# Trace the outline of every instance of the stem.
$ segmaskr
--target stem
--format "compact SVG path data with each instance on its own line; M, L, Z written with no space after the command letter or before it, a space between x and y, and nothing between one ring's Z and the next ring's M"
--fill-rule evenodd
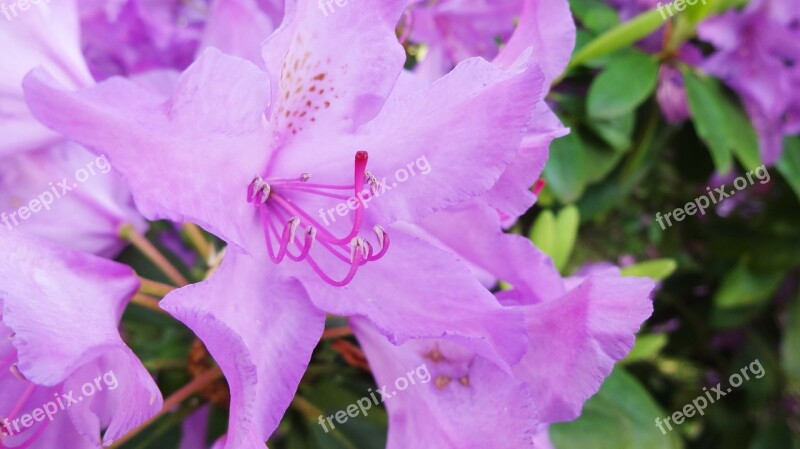
M318 417L322 415L322 411L304 398L298 395L293 398L291 405L296 409L310 421L316 421Z
M156 298L140 293L136 293L131 300L131 303L144 307L169 316L169 314L159 306L159 302Z
M150 360L143 360L142 363L148 371L176 370L186 370L186 359L152 359Z
M148 279L139 277L140 285L139 293L147 295L159 297L163 298L164 297L175 289L173 286Z
M171 263L167 259L146 237L141 234L130 224L124 224L120 230L120 237L129 242L146 256L152 262L175 284L182 287L189 283Z
M658 9L652 9L644 12L626 22L622 23L600 35L575 52L569 64L567 71L575 68L588 61L607 55L627 46L650 34L662 26L664 21Z
M346 325L345 326L330 328L325 330L322 335L321 339L332 339L350 336L354 334L351 327Z
M347 363L351 365L362 369L367 372L371 371L368 361L362 349L346 340L336 340L331 344L331 348L342 356Z
M207 262L211 254L211 244L205 237L201 229L196 225L192 223L183 223L183 230L191 243L205 262Z
M212 383L223 377L222 369L218 366L215 367L199 376L174 393L165 400L161 411L133 430L121 438L115 441L109 448L112 449L117 449L161 417L177 407L185 400Z

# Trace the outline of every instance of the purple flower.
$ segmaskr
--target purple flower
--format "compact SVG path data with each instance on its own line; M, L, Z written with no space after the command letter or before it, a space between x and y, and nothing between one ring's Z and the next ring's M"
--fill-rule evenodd
M92 73L99 81L113 75L131 75L154 69L166 68L183 69L193 61L202 37L202 28L206 18L208 5L206 0L183 1L175 0L77 0L80 8L81 32L81 45Z
M215 0L211 3L201 43L201 49L214 47L228 54L241 57L249 60L259 66L264 65L261 56L261 44L279 25L283 16L283 1L275 0Z
M99 158L61 135L45 127L32 116L26 104L22 90L22 79L28 71L38 66L45 67L57 79L73 88L91 86L93 81L80 52L76 12L73 2L66 0L62 2L40 3L0 28L0 44L8 56L0 60L0 96L4 97L0 115L0 225L4 229L19 229L80 250L107 256L115 255L123 246L118 232L122 223L129 223L141 230L145 227L144 221L136 211L126 187L105 158Z
M42 148L62 141L63 137L48 129L33 118L25 103L21 86L24 77L32 68L43 66L56 80L72 88L88 87L93 81L80 51L77 13L72 0L65 0L60 2L39 3L0 27L0 47L5 52L0 62L0 95L3 99L0 115L0 156Z
M659 67L658 82L656 96L657 100L666 120L671 123L678 123L686 119L690 116L690 112L688 108L688 102L682 74L679 69L667 64L663 64Z
M506 43L514 31L514 21L521 14L523 0L503 0L497 1L477 0L445 0L434 2L418 0L411 2L409 24L411 28L410 41L426 45L426 52L416 71L435 78L448 72L458 63L471 57L479 56L491 61L499 52L499 42Z
M105 158L98 157L73 142L66 141L52 147L0 158L0 226L5 230L17 229L72 248L99 255L113 257L126 245L120 238L119 229L123 224L130 223L140 229L145 228L145 223L133 206L129 192Z
M416 70L430 77L436 78L447 72L457 64L471 57L482 57L488 60L496 59L500 65L508 65L525 49L533 47L533 56L545 72L548 86L566 67L575 43L575 26L567 1L502 0L493 2L484 0L445 0L437 2L418 1L411 1L410 40L427 45L426 54Z
M249 59L255 63L260 57L260 43L273 32L279 23L283 13L283 4L273 0L78 0L80 7L82 48L92 73L99 81L114 75L130 76L158 69L185 70L203 48L215 47L227 53Z
M100 429L106 429L102 441L108 444L142 423L161 408L161 395L153 380L132 351L122 341L117 328L126 304L138 288L138 280L130 268L104 259L60 247L18 232L1 231L0 250L5 255L0 262L0 302L2 312L0 356L4 375L0 376L0 394L3 398L3 429L12 447L22 447L35 440L41 447L100 448ZM32 413L36 425L24 417ZM37 408L50 413L44 419Z
M653 287L652 281L639 278L621 278L617 269L597 269L587 276L555 281L552 266L542 263L526 269L516 278L523 281L513 290L500 293L497 297L504 306L521 310L526 318L526 328L530 343L521 361L506 372L477 354L456 344L438 339L420 339L397 346L390 345L364 320L355 318L350 321L368 357L378 384L389 386L390 399L385 402L390 417L388 449L427 446L458 449L490 447L534 447L532 442L546 439L540 428L542 424L571 420L578 416L584 402L596 392L617 361L624 357L632 348L635 332L652 311L649 294ZM542 256L524 239L506 235L506 240L516 240L516 253L502 254L518 263L520 254L528 253L527 261ZM406 388L398 381L423 365L429 374L427 378Z
M685 87L682 73L676 66L677 61L693 65L697 65L702 59L701 51L691 44L685 44L680 47L674 57L665 61L659 68L656 98L666 120L671 123L675 124L687 119L690 115ZM657 0L611 0L607 2L619 12L620 19L626 21L640 14L657 7L661 3ZM639 41L636 46L649 53L657 54L662 51L664 40L664 26L655 32Z
M210 280L175 291L165 299L162 306L193 329L219 363L231 387L231 420L226 447L261 447L284 413L323 329L325 313L364 317L395 345L416 338L444 338L505 367L516 362L525 350L526 334L519 310L501 307L460 258L419 238L412 224L433 213L483 195L502 183L509 197L531 195L526 184L522 193L512 191L518 176L506 170L526 146L540 145L541 138L523 141L542 95L545 78L519 40L497 66L480 59L465 60L446 76L426 86L401 76L405 55L393 31L405 5L403 1L383 1L371 8L345 7L325 17L314 1L289 2L285 21L263 47L266 72L247 61L209 49L182 76L169 99L118 77L72 94L41 70L26 79L28 101L42 121L108 156L130 184L140 209L146 217L195 222L229 242L229 251L219 271ZM362 229L374 229L375 237L368 239ZM420 160L430 168L423 175Z
M513 161L490 191L484 197L486 202L506 217L505 224L509 224L525 212L535 203L537 196L531 189L539 177L547 160L550 143L556 138L566 135L569 131L563 125L544 99L553 80L565 70L575 43L575 26L567 1L542 2L534 0L524 0L517 27L511 37L493 62L499 67L508 69L521 57L530 56L543 72L544 82L540 100L536 102L528 123L528 128Z
M800 132L800 96L796 87L800 81L800 7L795 0L752 0L742 11L731 11L702 23L699 27L699 36L714 45L716 50L700 67L718 77L739 94L759 136L762 158L766 164L772 164L779 158L782 151L784 136Z

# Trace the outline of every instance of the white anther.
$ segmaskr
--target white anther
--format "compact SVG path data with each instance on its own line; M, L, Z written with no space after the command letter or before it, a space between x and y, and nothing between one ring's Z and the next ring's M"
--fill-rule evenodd
M264 182L260 175L255 175L251 182L251 186L253 187L254 192L259 190L263 184Z
M384 245L385 237L386 233L384 229L379 225L375 225L377 226L374 226L374 231L377 237L379 245L378 252L379 252L383 249Z
M306 233L307 238L310 238L309 249L312 247L316 239L317 230L312 226L311 226L307 228Z
M269 198L271 191L271 186L266 182L260 176L256 175L250 184L253 186L253 199L258 198L261 203L266 203Z
M264 182L260 190L261 196L261 200L260 198L261 203L266 203L268 200L271 193L271 187L268 183Z
M301 181L304 182L308 181L311 177L311 174L309 173L303 173L301 176Z
M289 240L289 242L293 242L295 237L295 234L297 229L300 224L300 220L298 216L293 216L289 219L288 223L290 227Z
M362 260L366 259L368 255L368 249L367 244L364 239L359 237L356 237L351 240L350 246L351 244L351 263L353 263L355 259L356 251L361 251L362 255Z
M365 171L365 180L369 182L374 189L378 189L377 188L379 184L377 178L372 175L369 171Z
M28 380L22 373L19 369L16 363L14 363L9 369L10 372L18 379L22 381L26 381Z

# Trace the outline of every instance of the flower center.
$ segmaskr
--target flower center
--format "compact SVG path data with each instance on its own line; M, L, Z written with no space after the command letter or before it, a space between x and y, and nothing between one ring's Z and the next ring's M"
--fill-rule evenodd
M351 282L360 266L379 259L385 255L389 245L389 236L378 224L374 228L378 243L377 252L364 238L358 237L363 222L365 206L363 201L371 195L365 188L368 181L375 187L375 178L366 171L368 156L367 151L358 151L355 156L354 185L334 185L310 183L311 174L305 173L298 178L264 180L261 176L256 176L247 188L247 201L254 204L259 212L263 227L268 253L274 263L280 263L287 257L295 261L307 261L314 271L326 282L335 286L343 286ZM355 204L353 211L353 223L349 232L343 237L336 237L284 194L287 192L295 192L346 201L350 204ZM335 280L323 270L311 254L312 245L318 241L329 253L350 267L342 280ZM352 189L354 196L348 196L341 193ZM294 245L299 253L293 253L289 248ZM273 240L277 240L277 251L274 247ZM303 231L298 236L298 230Z

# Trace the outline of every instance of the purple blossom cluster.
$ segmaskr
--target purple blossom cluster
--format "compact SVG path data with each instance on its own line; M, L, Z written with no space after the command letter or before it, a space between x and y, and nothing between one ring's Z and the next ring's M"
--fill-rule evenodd
M657 98L667 120L674 123L684 120L690 116L681 72L676 67L677 63L688 64L718 78L737 94L757 132L762 160L768 165L773 165L782 155L784 137L800 133L800 94L795 87L800 80L800 3L795 0L752 0L742 9L732 9L703 21L698 25L697 34L698 40L712 47L704 53L696 43L683 44L660 68ZM626 20L656 6L656 0L608 0L609 4L618 10L621 19ZM640 41L641 48L652 53L663 51L664 28Z
M223 372L231 393L228 432L214 447L229 449L263 448L293 398L330 315L347 317L380 385L425 363L434 379L386 403L390 418L388 447L485 448L548 447L543 430L550 423L574 419L618 361L631 349L636 331L651 312L651 280L621 276L616 268L603 268L565 279L528 238L504 232L504 224L524 214L537 200L530 188L540 176L552 140L568 133L544 100L552 81L567 67L576 32L566 1L441 1L433 4L400 0L353 2L325 15L314 0L288 0L284 6L267 1L52 0L0 27L0 206L10 210L102 154L115 170L90 180L14 230L0 229L0 329L5 337L0 345L0 416L11 419L112 369L120 388L95 394L85 403L1 441L1 447L92 448L110 445L161 411L162 397L156 383L117 330L124 310L143 282L130 267L111 260L125 245L120 230L142 233L153 220L196 224L228 244L222 263L206 280L172 290L158 305L196 334ZM383 180L423 156L430 170L366 204ZM408 41L427 45L428 55L414 71L405 70L406 53L396 29L411 26ZM356 197L345 218L320 224L316 212ZM204 447L201 422L192 419L184 446ZM500 279L512 287L497 291Z

